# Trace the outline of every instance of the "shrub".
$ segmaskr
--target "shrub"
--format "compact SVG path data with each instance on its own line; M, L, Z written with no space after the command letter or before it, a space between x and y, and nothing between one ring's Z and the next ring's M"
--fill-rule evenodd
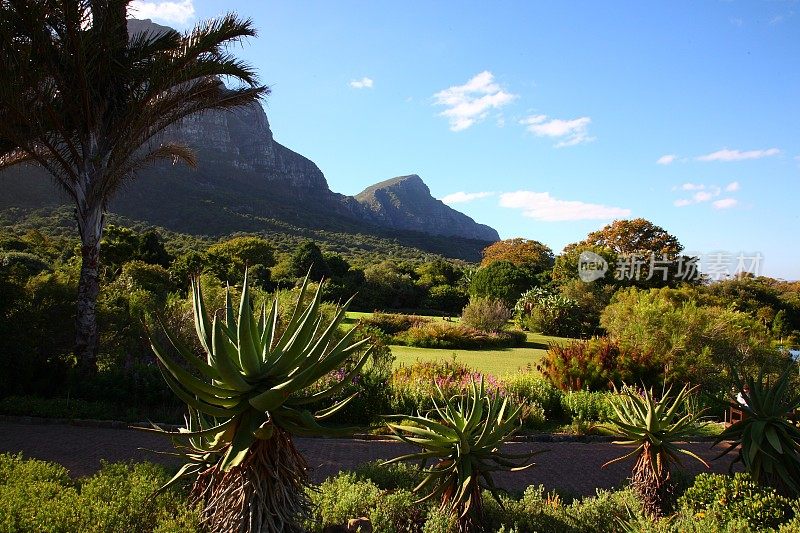
M579 337L582 333L581 312L576 302L559 294L553 293L543 288L533 288L522 294L515 306L514 312L518 323L523 329L549 335L568 337Z
M436 507L433 507L429 509L423 529L423 533L458 533L458 528L456 520L452 515Z
M598 421L602 422L607 420L613 416L613 409L610 402L614 395L609 392L569 391L562 396L562 401L563 409L573 421L590 422Z
M129 464L117 464L103 463L99 473L73 483L63 467L37 460L23 460L21 456L6 455L0 455L0 530L6 531L38 533L76 531L86 532L131 531L159 531L163 533L171 531L199 531L200 513L189 507L184 498L174 491L166 491L153 498L153 493L170 478L164 468L149 463Z
M499 449L517 431L521 407L510 404L508 399L487 391L482 376L479 382L471 381L463 394L448 397L442 390L438 390L437 404L428 416L420 414L409 419L412 424L387 424L394 434L394 440L418 446L422 451L397 457L389 462L433 460L433 464L425 471L427 477L413 491L426 493L425 499L439 499L442 507L457 517L460 531L473 531L480 528L483 519L482 490L489 492L497 499L499 494L493 480L493 473L520 470L533 466L531 457L542 452L529 452L508 455Z
M378 500L374 508L370 511L369 516L370 522L376 526L381 533L418 533L422 531L424 518L424 511L414 503L416 499L410 490L401 489L381 496Z
M536 403L543 409L545 417L550 420L560 419L564 415L563 392L555 387L545 379L532 373L523 373L507 377L503 381L503 387L507 394L520 403Z
M393 339L395 343L403 345L427 348L454 349L476 349L499 348L522 345L525 341L525 334L519 331L492 333L488 333L459 324L454 324L446 322L436 321L413 327L397 335Z
M431 320L424 317L391 313L376 313L369 317L361 318L361 322L364 326L373 327L383 332L384 334L392 336L405 331L413 327L427 323Z
M694 483L679 500L680 508L693 515L700 513L716 516L722 523L738 519L746 520L753 529L776 527L791 519L794 513L789 499L781 496L773 489L759 485L746 473L738 473L733 476L703 473L697 476Z
M348 519L365 516L369 516L370 510L374 508L381 496L381 491L373 482L359 479L354 473L341 473L334 477L329 478L319 485L317 490L309 488L308 493L313 505L314 521L314 530L319 531L326 526L346 525Z
M544 360L544 373L553 384L563 390L607 390L615 386L620 386L624 383L642 383L646 385L652 385L659 381L661 369L650 355L633 349L622 350L616 343L605 337L583 341L574 341L565 345L551 345Z
M480 375L474 372L465 365L457 362L455 358L451 361L435 361L417 362L409 366L402 366L394 371L390 384L391 412L410 415L429 410L433 408L431 396L437 394L436 388L437 384L447 395L453 395L461 392L473 379L479 379ZM494 377L486 374L484 378L487 388L491 391L502 391L502 384Z
M512 315L511 310L500 300L487 297L473 297L463 309L461 317L461 323L465 325L481 331L493 333L498 332L504 327Z
M618 291L602 313L601 324L612 338L625 351L632 349L642 353L656 354L669 373L663 378L670 382L700 383L705 391L714 392L728 389L731 384L725 369L732 368L755 370L766 365L775 368L776 350L770 346L770 340L763 324L749 314L725 307L700 305L691 293L687 294L680 290L665 288L645 291L632 288Z
M386 465L381 461L372 461L358 466L354 471L355 475L360 479L372 482L379 488L383 490L394 490L399 489L412 490L423 478L423 472L419 467L406 464L407 463L397 463Z
M456 314L462 309L467 302L468 296L463 290L451 285L436 285L428 288L428 294L423 300L422 304L424 308L437 310L443 312Z

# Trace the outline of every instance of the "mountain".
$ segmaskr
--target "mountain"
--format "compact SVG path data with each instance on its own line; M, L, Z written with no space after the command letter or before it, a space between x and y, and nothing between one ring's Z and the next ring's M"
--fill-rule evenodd
M448 236L452 235L487 241L500 240L497 231L490 227L476 222L468 216L453 209L431 196L429 188L417 174L390 179L373 185L356 195L355 199L366 209L365 218L380 225L396 229L414 230L431 234Z
M314 162L275 141L267 117L261 105L257 103L232 111L211 112L189 118L165 133L165 138L182 142L194 150L198 163L196 169L164 163L144 169L126 185L109 207L112 212L132 220L143 221L175 231L200 235L219 236L234 232L291 233L319 230L379 236L452 257L475 260L486 243L498 239L498 232L437 201L419 176L406 176L381 182L352 197L332 192L324 175ZM66 198L55 189L45 173L37 167L17 167L0 172L0 209L16 208L33 209L66 203ZM131 20L130 33L149 31L160 32L167 28L149 22ZM436 239L427 236L449 237Z

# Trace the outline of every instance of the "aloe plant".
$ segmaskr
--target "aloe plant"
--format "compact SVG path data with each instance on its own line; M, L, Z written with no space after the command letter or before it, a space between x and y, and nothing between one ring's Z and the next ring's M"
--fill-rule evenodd
M278 335L279 317L277 298L268 312L265 302L256 318L250 297L246 272L237 314L227 293L223 319L208 315L199 284L192 281L193 306L196 331L204 356L198 356L162 325L163 342L151 335L152 348L161 364L162 373L168 385L189 407L186 427L176 432L167 432L187 461L168 485L188 476L194 476L193 501L204 503L205 523L213 531L302 531L301 522L308 514L309 501L305 491L309 483L306 462L293 444L293 436L334 436L350 433L352 428L331 429L319 423L347 405L353 395L313 414L305 406L333 397L358 373L368 358L370 349L361 352L368 338L351 344L353 329L336 342L337 329L350 302L339 309L330 323L324 324L320 315L321 283L309 304L303 305L309 281L303 283L295 308L282 333ZM354 356L358 359L341 381L321 391L304 391L329 372L343 367Z
M500 448L516 430L520 423L521 407L511 407L507 398L501 398L495 394L487 394L482 377L479 382L472 380L465 394L447 397L437 385L439 400L433 398L434 408L426 415L403 417L407 422L400 424L388 423L394 439L419 447L423 450L388 460L385 465L400 461L433 461L432 467L424 469L425 476L413 492L428 492L418 502L439 498L442 509L457 516L460 531L480 531L482 512L481 489L487 489L501 505L492 473L503 470L519 471L534 466L528 460L539 452L512 454L501 452Z
M632 487L641 497L645 511L654 516L661 516L674 501L674 484L671 474L673 464L681 462L681 455L692 457L706 466L711 467L706 461L694 453L682 447L678 443L695 434L702 411L687 412L685 408L687 399L697 389L684 386L673 398L670 387L663 393L660 399L656 399L652 389L644 390L641 394L627 387L612 400L613 415L611 429L624 440L613 441L617 445L634 446L634 450L604 464L602 467L637 456L631 478Z
M800 430L789 418L800 409L800 394L793 394L790 388L790 373L797 369L795 365L789 365L777 379L771 382L761 371L757 379L746 377L747 388L737 373L733 371L733 382L742 393L745 404L723 401L727 406L742 410L744 415L742 420L726 428L718 437L716 444L725 441L730 443L729 447L721 453L720 457L737 449L735 462L741 462L756 482L765 483L788 495L800 495Z

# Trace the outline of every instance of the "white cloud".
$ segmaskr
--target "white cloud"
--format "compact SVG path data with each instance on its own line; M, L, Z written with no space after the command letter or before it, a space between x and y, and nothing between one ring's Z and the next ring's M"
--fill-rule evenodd
M715 209L726 209L734 207L738 204L738 200L731 198L725 198L713 202L712 204Z
M553 197L547 192L521 191L500 194L500 206L515 209L521 209L524 216L538 220L547 221L602 220L628 216L632 213L630 209L602 205L576 201L561 200Z
M446 204L463 203L495 195L495 192L481 192L469 193L460 191L448 195L442 198L441 201Z
M702 184L688 183L683 183L680 188L683 190L689 191L696 190L702 190L706 188L706 186Z
M571 146L594 140L594 138L588 136L588 127L591 122L591 117L582 117L570 120L552 119L545 115L531 115L519 121L525 126L528 131L540 137L544 136L554 138L564 138L554 146L558 147Z
M440 115L448 119L451 131L461 131L484 119L490 110L501 108L515 99L516 95L504 91L499 84L495 83L493 74L488 71L483 71L472 78L465 84L448 88L434 94L435 104L447 107Z
M694 202L699 203L705 202L711 200L715 196L712 192L704 191L699 191L693 195Z
M134 17L140 19L151 19L158 20L170 23L184 24L195 17L195 9L193 4L193 0L185 0L177 2L170 1L158 2L154 1L134 0L129 4L129 14Z
M704 184L685 183L678 187L673 188L672 190L695 191L693 195L689 198L679 198L672 203L677 207L683 207L695 204L708 202L721 195L723 191L723 188L716 186L708 186ZM738 200L731 198L725 198L712 202L713 207L717 209L723 209L732 207L738 204ZM738 181L734 181L729 183L724 187L724 191L731 193L739 191L741 187Z
M368 77L364 77L356 80L352 80L349 82L349 86L356 89L371 88L373 87L374 81Z
M778 155L781 151L777 148L768 148L770 149L744 151L736 150L722 149L712 153L696 157L696 160L701 161L723 161L725 162L756 159Z
M656 162L657 164L662 165L669 165L674 162L677 158L678 157L674 154L668 154L661 156Z

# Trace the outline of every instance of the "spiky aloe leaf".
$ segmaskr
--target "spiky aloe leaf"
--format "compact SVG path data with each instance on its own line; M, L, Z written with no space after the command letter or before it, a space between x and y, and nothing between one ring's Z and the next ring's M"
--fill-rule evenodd
M309 302L305 303L309 278L304 281L290 319L278 337L279 311L276 298L268 313L264 304L256 315L250 301L249 278L246 272L237 314L232 303L230 287L226 292L225 321L208 316L199 282L192 282L193 307L197 335L206 357L197 357L174 336L164 329L169 346L164 346L155 338L151 343L168 386L189 406L187 427L177 432L167 432L188 462L181 475L193 475L199 471L196 465L215 465L224 472L243 464L256 441L270 441L278 430L301 436L337 436L351 434L356 428L329 428L319 423L344 409L354 399L352 395L314 412L297 408L333 397L362 369L370 354L366 340L352 342L353 332L348 330L338 342L333 342L351 300L341 307L330 322L324 322L320 310L322 291L320 285ZM310 394L303 394L304 390L330 372L345 367L350 368L344 382ZM196 376L183 362L200 373Z
M425 461L438 458L438 462L425 471L427 475L414 491L421 495L419 502L440 498L442 506L454 514L464 527L469 527L472 518L481 514L480 491L487 488L495 498L499 498L490 472L501 470L517 470L533 466L529 459L543 451L512 455L501 453L501 447L515 431L519 423L519 408L512 409L507 416L508 400L486 392L483 377L478 381L472 381L463 395L448 397L437 387L439 398L432 398L435 407L431 412L439 417L435 420L428 415L405 417L410 423L403 424L387 423L395 439L419 447L422 451L390 459L386 464L402 461Z

